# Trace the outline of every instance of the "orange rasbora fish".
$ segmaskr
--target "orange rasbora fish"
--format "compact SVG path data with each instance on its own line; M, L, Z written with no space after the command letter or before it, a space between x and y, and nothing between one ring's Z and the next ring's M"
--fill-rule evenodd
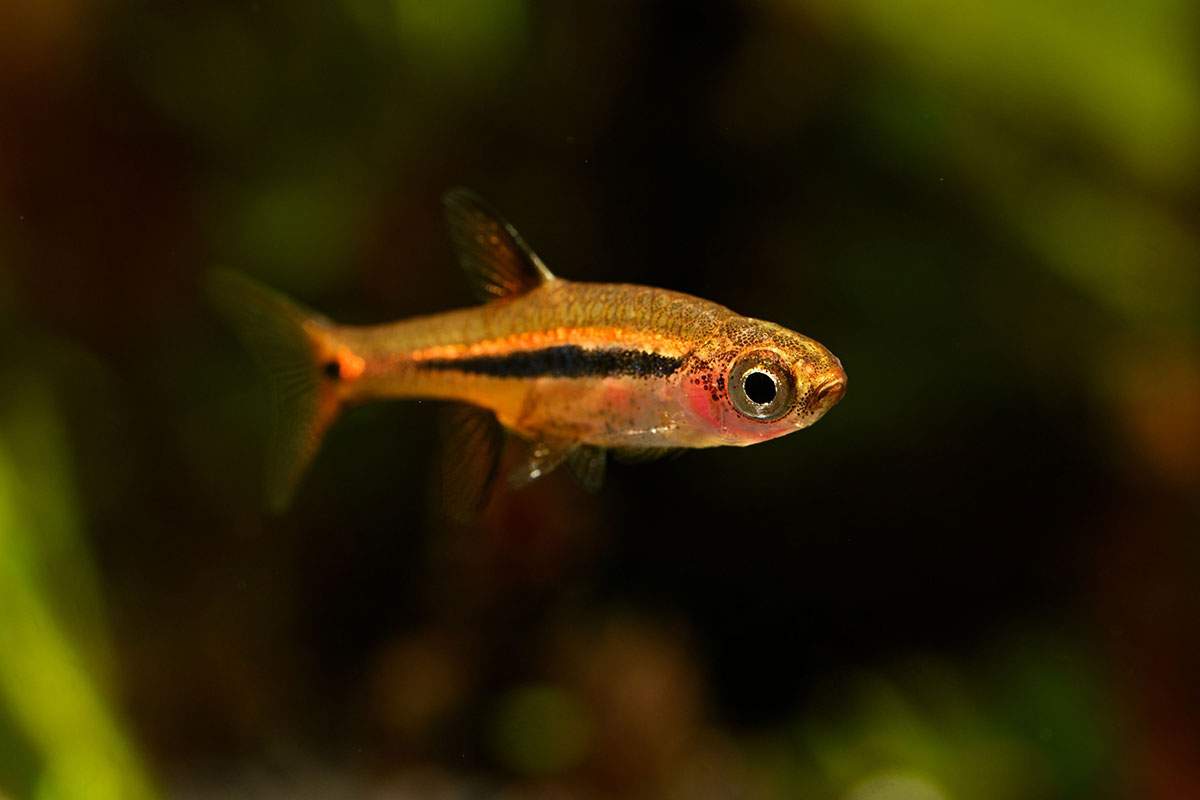
M740 316L725 307L678 292L632 285L579 283L556 278L513 228L476 195L460 187L444 196L446 218L459 261L487 303L482 306L373 326L340 326L268 289L230 272L213 275L214 296L253 355L273 375L279 407L277 441L268 472L268 503L282 509L331 423L344 407L375 399L429 398L465 402L456 416L445 462L456 477L448 508L466 517L482 508L502 454L506 429L527 442L529 453L509 479L519 487L567 462L587 487L600 486L607 451L646 457L680 448L754 444L810 426L843 397L847 378L839 360L818 342L772 323Z

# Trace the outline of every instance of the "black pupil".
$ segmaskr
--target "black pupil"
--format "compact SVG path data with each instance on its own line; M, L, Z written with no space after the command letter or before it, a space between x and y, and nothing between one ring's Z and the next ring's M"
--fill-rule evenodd
M777 388L774 379L762 372L754 372L746 377L744 383L744 389L747 396L752 402L761 405L769 404L776 396Z

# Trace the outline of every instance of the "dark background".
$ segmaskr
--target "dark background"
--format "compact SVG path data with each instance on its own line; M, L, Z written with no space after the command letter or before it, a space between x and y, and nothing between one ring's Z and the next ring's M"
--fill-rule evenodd
M688 3L370 0L244 3L53 0L4 4L0 23L0 792L15 797L787 797L903 800L1200 796L1196 674L1200 674L1200 238L1200 115L1195 8L1181 0L1120 4L1067 0ZM562 471L520 493L500 493L477 525L454 530L439 520L435 403L396 403L355 410L335 427L289 513L273 518L255 510L272 419L267 383L201 300L201 275L215 265L241 270L343 321L377 322L466 305L469 295L441 226L440 195L454 184L472 187L501 209L560 276L681 289L814 336L842 358L850 379L847 398L812 430L755 448L699 451L656 463L611 466L605 489L591 496Z

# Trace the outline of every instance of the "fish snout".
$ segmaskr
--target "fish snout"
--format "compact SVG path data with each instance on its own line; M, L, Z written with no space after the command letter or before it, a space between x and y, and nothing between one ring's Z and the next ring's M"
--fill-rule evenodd
M840 401L845 394L846 384L845 372L839 369L836 374L829 376L814 388L809 403L809 408L812 412L823 413Z

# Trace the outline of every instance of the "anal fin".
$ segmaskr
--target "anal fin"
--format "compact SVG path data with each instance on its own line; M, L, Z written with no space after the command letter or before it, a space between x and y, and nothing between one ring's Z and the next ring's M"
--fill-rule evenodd
M458 524L466 524L474 520L486 506L500 463L506 442L505 431L491 411L466 404L452 406L443 414L442 425L444 448L441 463L443 505L447 518Z

